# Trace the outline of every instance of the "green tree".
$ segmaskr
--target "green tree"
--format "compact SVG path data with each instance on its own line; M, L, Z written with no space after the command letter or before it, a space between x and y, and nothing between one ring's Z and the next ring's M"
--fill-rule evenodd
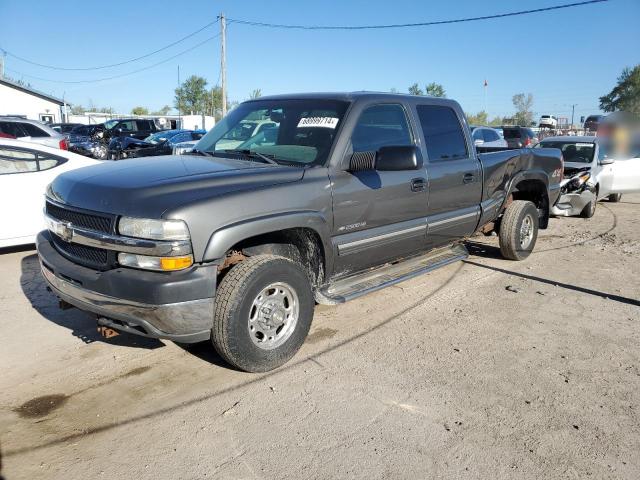
M256 99L262 96L261 89L254 89L250 94L250 99Z
M208 92L207 97L206 110L206 114L214 117L218 122L222 117L222 90L220 86L215 86ZM229 101L227 99L227 105L229 105Z
M419 86L418 83L415 83L409 87L408 90L409 94L414 95L421 96L425 94Z
M640 115L640 65L636 65L633 69L626 67L617 80L617 85L606 95L599 98L600 102L600 109L606 112L624 111L638 115Z
M184 114L202 114L206 113L208 102L208 93L206 89L207 81L202 77L192 75L179 87L175 89L175 95L174 104L177 109Z
M427 85L426 86L426 94L431 96L436 97L446 98L446 93L444 87L440 84L433 82L432 82Z
M481 111L474 115L471 115L467 114L467 120L470 125L478 126L487 125L488 123L488 116L487 112L483 111Z
M145 107L141 106L136 106L131 110L131 114L136 115L147 115L149 114L149 110Z
M533 95L529 93L530 94L518 93L511 98L516 111L514 118L515 124L523 126L529 126L533 121L533 113L532 109L533 103Z

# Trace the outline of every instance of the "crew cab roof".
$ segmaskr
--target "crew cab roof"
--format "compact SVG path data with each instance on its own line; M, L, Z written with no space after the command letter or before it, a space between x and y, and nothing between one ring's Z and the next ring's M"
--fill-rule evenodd
M247 100L247 102L257 101L272 100L300 99L307 100L317 99L326 100L344 101L351 102L360 100L375 101L391 101L414 102L418 100L427 100L431 103L440 103L444 105L459 105L455 100L437 97L427 96L419 96L407 94L403 94L383 92L358 91L352 92L327 92L307 93L285 94L259 97L251 100Z

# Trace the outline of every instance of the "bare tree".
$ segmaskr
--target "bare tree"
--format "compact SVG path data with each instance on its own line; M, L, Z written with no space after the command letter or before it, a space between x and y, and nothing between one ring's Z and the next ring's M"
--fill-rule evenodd
M512 96L512 101L516 111L514 118L515 124L523 126L530 126L533 121L533 113L532 109L533 105L533 96L530 92L529 94L520 93Z

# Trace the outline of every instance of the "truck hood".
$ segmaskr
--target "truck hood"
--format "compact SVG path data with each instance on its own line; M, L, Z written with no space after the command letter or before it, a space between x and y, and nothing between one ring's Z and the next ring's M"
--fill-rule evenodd
M248 189L254 189L302 180L304 168L266 164L236 159L183 155L174 155L108 162L63 173L52 182L47 189L47 196L56 201L79 208L101 212L148 218L160 218L167 209L174 208L203 199Z

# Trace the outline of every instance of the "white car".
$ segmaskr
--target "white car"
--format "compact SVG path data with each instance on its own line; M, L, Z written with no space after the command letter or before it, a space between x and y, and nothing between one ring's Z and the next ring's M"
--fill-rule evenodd
M472 126L470 127L474 145L486 148L507 148L507 142L500 134L497 130L489 127L482 127Z
M559 136L546 138L537 144L535 148L557 148L561 150L564 158L564 179L561 183L561 195L551 212L554 216L571 216L580 215L589 219L595 213L597 202L604 199L615 202L619 201L623 193L640 193L640 161L639 154L635 153L631 158L612 158L609 149L609 140L603 137L585 136Z
M7 138L14 138L20 140L44 145L65 150L68 150L69 142L66 136L54 130L47 125L40 122L19 117L4 116L0 118L0 137Z
M2 204L3 220L0 224L0 247L5 247L33 243L38 232L45 229L43 213L45 189L58 174L75 169L100 163L101 162L68 151L23 141L0 138L0 206Z
M546 127L555 129L558 125L558 121L556 117L552 115L542 115L539 122L539 127Z

